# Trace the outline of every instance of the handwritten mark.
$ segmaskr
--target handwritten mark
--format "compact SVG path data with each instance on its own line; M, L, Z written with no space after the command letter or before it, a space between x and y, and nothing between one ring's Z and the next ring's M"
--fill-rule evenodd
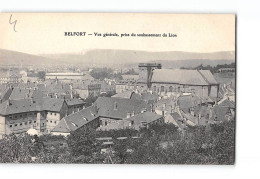
M17 32L15 27L16 27L17 20L13 21L12 23L11 19L12 21L12 13L9 20L9 22L11 25L14 24L13 27L14 31Z

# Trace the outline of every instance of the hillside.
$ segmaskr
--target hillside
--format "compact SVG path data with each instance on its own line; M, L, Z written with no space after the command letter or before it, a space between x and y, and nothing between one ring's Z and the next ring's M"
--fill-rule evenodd
M18 64L27 65L38 65L52 63L57 63L57 61L52 60L54 59L49 59L45 57L34 55L29 54L15 51L8 50L2 49L0 49L0 65L9 65L13 64L20 65Z
M13 51L0 49L0 64L17 64L30 65L53 64L75 64L77 65L82 64L92 66L120 67L136 67L138 63L154 62L158 62L162 63L163 67L179 68L182 67L194 67L200 65L200 64L213 66L219 64L231 63L234 62L235 56L235 52L226 52L204 53L196 53L175 51L167 52L150 52L144 51L122 50L106 50L102 49L96 50L86 50L79 53L65 54L52 54L34 55Z

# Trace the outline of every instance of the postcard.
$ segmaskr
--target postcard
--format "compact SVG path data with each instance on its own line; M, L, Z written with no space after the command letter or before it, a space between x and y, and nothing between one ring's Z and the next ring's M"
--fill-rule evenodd
M178 14L156 13L0 13L0 143L0 163L112 164L162 164L233 165L235 161L236 86L236 14Z

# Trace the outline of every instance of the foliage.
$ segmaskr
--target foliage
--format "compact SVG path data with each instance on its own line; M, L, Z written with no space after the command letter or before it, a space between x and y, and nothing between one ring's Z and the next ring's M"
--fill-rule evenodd
M130 75L138 75L138 73L134 71L136 70L132 69L134 68L130 69L126 72L123 74Z
M118 80L122 79L122 78L121 74L117 74L112 72L114 71L110 68L94 68L90 73L91 76L96 79L103 80L106 78L109 79L120 79Z
M44 71L40 71L37 73L37 77L40 79L45 79L46 72Z
M112 163L108 160L112 160L115 163L148 164L234 164L235 150L235 121L232 120L221 123L204 126L187 127L183 133L179 132L175 126L171 124L165 124L153 125L149 128L138 131L131 129L103 131L97 131L91 128L83 127L76 131L71 133L67 138L60 136L44 135L39 137L39 142L45 144L41 146L31 141L33 137L26 134L17 136L13 134L7 136L0 140L0 162L15 163L104 163ZM100 152L102 147L101 143L95 139L99 137L112 137L114 145L112 147L112 153L108 154L103 154ZM118 137L127 137L119 140ZM65 143L69 146L60 145ZM137 138L132 138L137 136Z
M236 64L234 63L230 63L232 64L226 64L218 65L213 67L209 65L205 66L202 65L202 64L194 68L191 69L202 70L209 70L213 73L217 73L219 69L224 68L236 68ZM182 67L180 68L182 69L186 69L188 68Z

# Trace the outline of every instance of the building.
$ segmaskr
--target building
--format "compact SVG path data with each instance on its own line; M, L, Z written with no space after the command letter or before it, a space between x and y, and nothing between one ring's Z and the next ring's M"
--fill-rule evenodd
M112 96L111 97L121 98L132 99L141 99L141 95L134 93L136 92L130 91L124 91L126 92L119 93Z
M72 81L73 80L81 80L86 79L93 80L93 77L87 74L79 73L72 73L68 72L66 73L46 73L45 78L45 80L53 80L58 79L59 81L68 82Z
M76 131L77 130L83 127L90 127L95 129L99 127L99 117L97 113L97 110L95 106L91 106L89 107L84 109L79 111L79 112L74 113L67 116L62 119L57 126L53 129L51 133L55 135L62 135L66 136L70 134L70 132Z
M156 93L166 94L169 93L173 94L178 93L193 93L200 96L205 96L218 97L219 85L219 84L215 79L212 74L209 70L194 70L172 69L156 69L152 71L151 84L151 90Z
M144 112L142 113L141 113L131 117L124 120L124 124L125 128L135 129L136 130L140 130L142 128L148 128L152 125L165 123L164 122L164 116L156 114L152 112Z
M136 91L138 86L136 81L134 80L121 80L117 82L116 85L116 93L122 93L126 91Z
M94 97L95 96L99 96L101 92L101 85L100 81L92 80L76 80L78 81L73 81L72 85L73 87L73 91L75 91L79 96L79 97L84 99L89 97L90 96Z
M218 69L218 72L222 73L225 72L235 72L236 71L235 68L222 68Z
M219 83L215 79L211 72L208 70L195 70L173 69L160 69L162 68L161 64L155 63L139 63L139 76L138 80L125 80L119 81L116 85L116 93L121 93L125 91L135 91L139 93L150 91L159 94L163 96L166 95L170 96L171 95L176 95L184 93L193 93L200 96L208 96L216 98L218 97L219 87Z
M64 99L45 97L39 98L31 98L12 100L9 99L5 101L1 101L0 108L0 136L7 134L13 133L17 134L25 132L31 128L36 129L40 133L49 133L59 123L62 118L72 113L78 112L85 107L85 102L78 99Z
M13 84L21 82L22 78L23 77L19 74L11 74L7 72L8 73L1 73L0 76L0 84L4 84L15 83Z
M97 107L99 116L100 118L100 125L102 126L106 126L110 125L114 123L118 123L119 121L136 115L146 111L151 111L151 106L147 103L141 100L132 99L120 98L99 97L95 102L93 105Z

